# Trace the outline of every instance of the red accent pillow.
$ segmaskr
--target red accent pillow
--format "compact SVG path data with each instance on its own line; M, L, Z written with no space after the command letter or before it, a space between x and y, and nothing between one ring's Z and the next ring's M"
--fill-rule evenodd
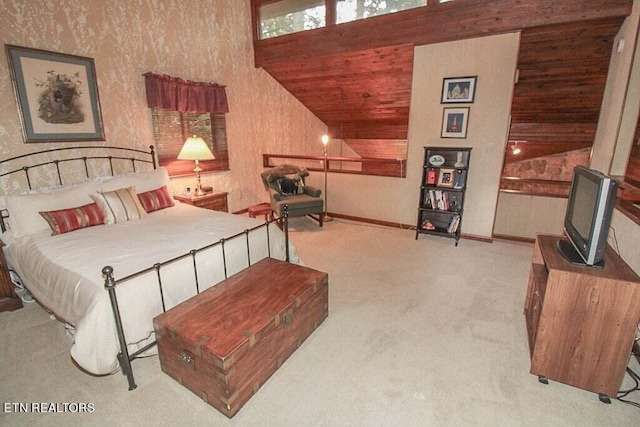
M169 194L167 186L164 186L153 190L139 194L138 193L138 198L143 207L147 213L166 208L173 207L174 203L172 196Z
M52 211L38 212L47 222L52 230L52 235L62 234L79 229L94 226L101 225L105 222L103 215L96 203L92 203L78 207Z

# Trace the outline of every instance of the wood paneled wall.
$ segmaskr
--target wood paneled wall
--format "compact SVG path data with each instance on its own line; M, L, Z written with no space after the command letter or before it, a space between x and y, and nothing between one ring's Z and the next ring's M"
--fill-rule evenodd
M611 18L623 18L631 14L632 0L532 0L515 2L511 0L457 0L446 3L430 3L426 6L338 25L329 25L323 28L262 40L255 40L255 66L267 68L270 64L300 60L310 60L327 55L408 44L421 45L492 35L551 25L590 21ZM258 28L255 12L262 0L252 0L254 15L254 28Z
M518 63L518 80L515 87L512 105L512 120L509 139L511 144L519 140L520 155L511 155L511 145L507 148L505 163L568 151L591 146L595 136L614 39L622 23L621 18L592 21L588 25L578 23L548 26L522 30Z
M252 0L253 20L256 37L254 41L255 66L266 70L326 124L333 138L354 139L407 139L414 46L473 38L522 30L522 43L519 61L520 74L514 97L512 125L510 139L531 141L536 144L572 144L571 149L580 148L592 143L603 93L613 39L623 21L631 12L633 0L531 0L524 2L509 0L457 0L445 3L430 3L423 7L338 25L331 25L332 13L328 14L328 27L262 40L257 39L257 13L259 5L273 0ZM334 0L326 0L328 9L333 8Z

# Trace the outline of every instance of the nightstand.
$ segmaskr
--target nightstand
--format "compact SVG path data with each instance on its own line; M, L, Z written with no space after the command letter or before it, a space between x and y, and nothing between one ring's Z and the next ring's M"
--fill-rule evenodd
M5 259L3 250L2 249L5 245L0 240L0 312L5 311L12 311L23 307L21 299L15 294L12 282L11 281L7 264Z
M219 211L228 212L227 196L228 192L214 192L200 196L192 196L190 197L179 195L174 196L175 199L181 202L191 204L191 205L207 209Z

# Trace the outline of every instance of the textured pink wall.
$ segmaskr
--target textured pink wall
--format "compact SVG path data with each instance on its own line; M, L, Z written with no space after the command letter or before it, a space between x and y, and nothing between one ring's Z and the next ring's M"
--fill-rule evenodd
M0 35L2 43L42 49L94 58L107 141L89 144L125 146L144 149L153 143L149 113L145 103L143 72L148 71L179 76L186 79L215 82L226 85L231 110L227 117L231 171L203 176L204 184L230 193L230 209L237 210L267 198L259 179L262 152L302 154L316 154L319 135L325 132L325 126L265 72L254 67L249 0L192 0L179 2L174 0L57 0L43 1L21 0L0 0ZM0 158L48 148L55 144L25 144L22 139L21 128L6 58L0 62ZM173 180L173 190L180 191L194 180L189 178ZM19 191L9 183L0 181L0 193Z

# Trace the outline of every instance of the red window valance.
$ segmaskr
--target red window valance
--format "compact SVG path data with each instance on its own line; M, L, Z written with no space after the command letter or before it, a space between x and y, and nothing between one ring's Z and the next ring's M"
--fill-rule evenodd
M146 95L149 108L157 107L163 109L184 112L207 113L207 112L219 114L229 112L227 100L225 86L211 83L197 82L190 81L179 78L166 75L159 75L148 72L143 75L145 79Z

